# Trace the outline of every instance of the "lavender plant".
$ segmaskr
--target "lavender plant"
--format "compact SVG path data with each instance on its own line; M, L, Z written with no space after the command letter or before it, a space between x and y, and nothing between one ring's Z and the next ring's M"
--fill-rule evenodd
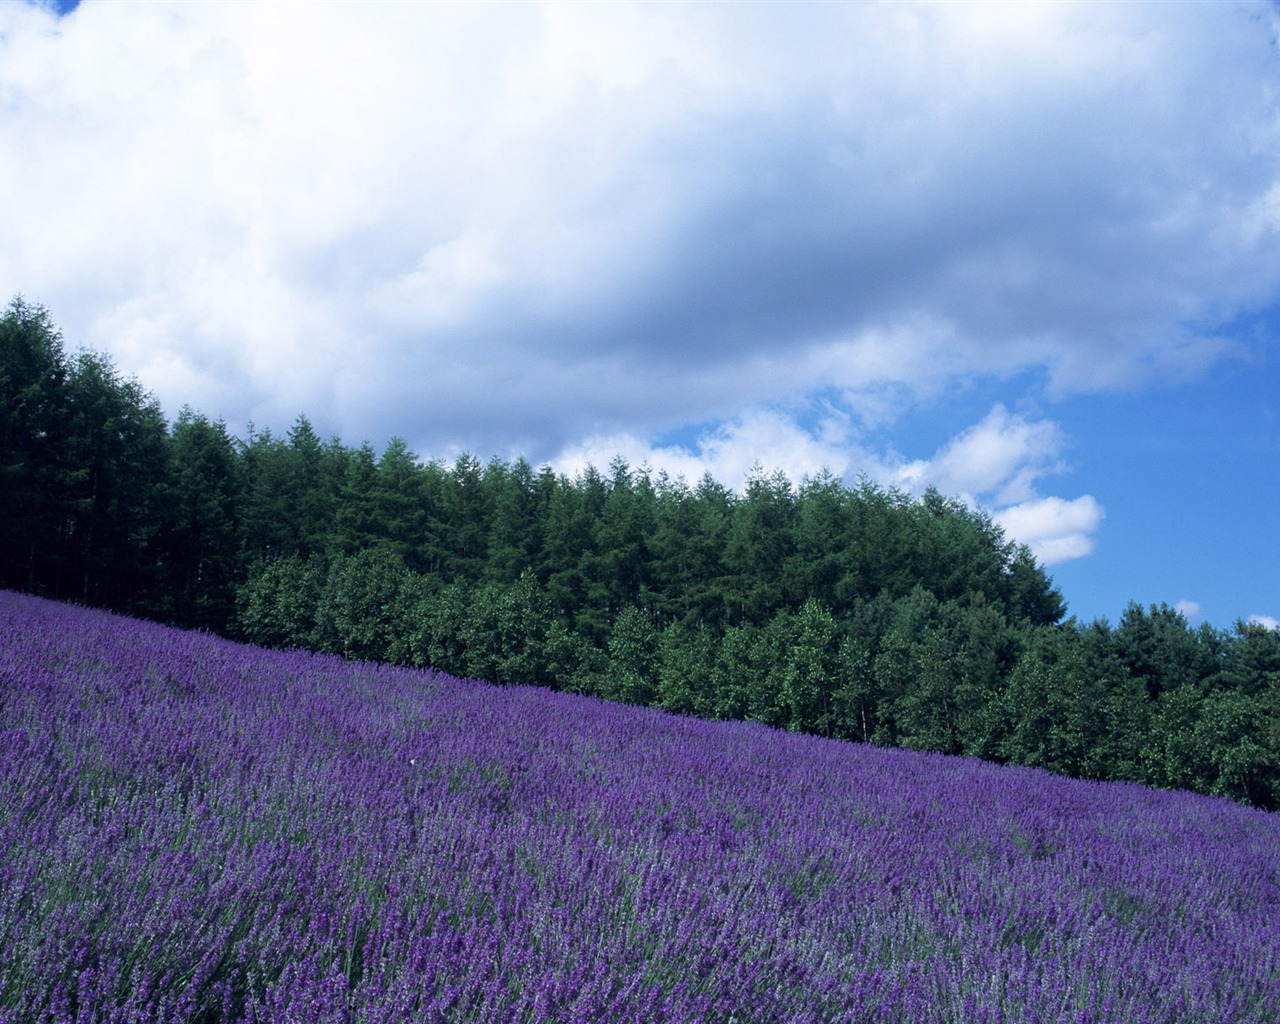
M223 640L0 592L0 1024L84 1022L797 1022L952 1024L1168 1024L1280 1020L1280 818L1214 798L1060 779L1041 772L782 733L749 723L711 723L585 698L299 653L258 651Z

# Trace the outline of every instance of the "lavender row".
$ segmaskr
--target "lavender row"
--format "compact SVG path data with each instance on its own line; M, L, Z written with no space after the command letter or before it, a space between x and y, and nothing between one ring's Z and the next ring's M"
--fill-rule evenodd
M1211 798L1063 779L1039 772L783 733L748 723L711 723L530 688L497 689L480 682L294 652L266 652L214 638L0 592L0 1022L158 1021L477 1022L1043 1022L1275 1022L1280 1008L1280 818Z

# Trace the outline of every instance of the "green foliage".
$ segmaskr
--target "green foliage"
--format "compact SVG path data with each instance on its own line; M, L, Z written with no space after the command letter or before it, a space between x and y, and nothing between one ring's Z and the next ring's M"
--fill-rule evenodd
M727 610L737 625L761 625L786 604L793 591L789 570L795 548L794 531L796 500L789 481L780 470L768 476L758 470L747 480L745 497L735 509L727 535L724 560L728 576Z
M608 665L608 655L580 634L569 629L563 622L553 621L548 629L544 651L546 672L554 688L581 694L599 694Z
M762 721L773 721L779 715L769 687L769 652L765 649L761 633L757 628L733 625L724 631L711 678L712 704L712 717L719 719L738 719L755 718Z
M1078 641L1072 632L1060 630L1041 630L1032 634L1028 647L1012 670L992 708L999 721L994 749L1000 759L1075 775L1084 774L1091 749L1104 738L1105 726L1100 719L1103 693L1099 692L1098 680L1089 673Z
M1280 687L1280 631L1274 631L1257 624L1237 622L1234 634L1223 638L1221 653L1222 673L1211 681L1219 688L1239 691L1251 697L1261 696Z
M0 583L237 635L262 645L318 648L351 657L403 662L504 682L538 684L714 718L743 718L822 735L1013 761L1077 775L1192 788L1274 808L1280 800L1280 634L1239 622L1231 632L1194 628L1170 607L1129 605L1117 626L1066 621L1064 599L1028 549L1008 541L986 513L931 490L919 498L863 480L851 488L826 471L793 486L783 473L755 469L740 496L706 475L694 487L616 458L605 475L590 467L573 479L522 461L422 461L398 438L381 451L322 440L304 415L280 438L265 430L234 440L223 424L184 408L170 430L155 400L92 352L68 359L47 311L14 298L0 324Z
M248 565L265 562L300 553L294 538L291 520L293 496L288 451L284 441L275 437L269 430L256 434L251 427L248 439L241 442L238 449L241 483L241 519L239 554L242 563Z
M1274 808L1280 803L1280 753L1276 744L1279 721L1276 712L1276 697L1280 695L1280 688L1273 687L1269 694L1253 696L1243 692L1227 690L1214 692L1203 703L1194 733L1195 744L1207 762L1209 778L1199 778L1195 787L1215 794Z
M657 704L674 713L686 713L705 718L713 717L715 712L714 695L710 683L714 676L719 644L717 635L705 624L688 625L678 621L662 633L659 656Z
M369 527L379 543L388 547L406 566L423 567L426 561L419 554L427 547L427 511L417 459L401 438L393 438L378 460L369 495L370 517Z
M214 423L184 407L172 431L170 449L170 519L167 525L168 565L177 623L221 630L227 627L235 601L237 533L239 487L234 445L222 422Z
M1144 750L1146 781L1167 788L1190 789L1274 808L1280 805L1280 717L1277 699L1280 687L1255 696L1236 690L1217 690L1205 696L1190 682L1161 697Z
M261 646L283 648L309 648L315 646L316 615L325 582L323 569L319 562L305 561L294 554L268 563L258 563L237 593L237 636L249 642Z
M1214 653L1211 647L1212 633L1197 633L1191 630L1181 613L1163 604L1145 609L1132 602L1125 611L1112 639L1119 658L1132 677L1143 682L1152 698L1190 684L1194 684L1214 671Z
M609 635L608 644L609 664L600 688L601 695L608 699L633 704L653 704L658 693L659 643L658 631L649 617L635 605L629 605L617 616Z
M164 615L163 553L158 543L166 513L167 461L165 424L157 403L134 381L122 380L106 358L84 350L68 361L61 338L46 309L15 298L0 318L0 523L0 585L21 587L49 595Z
M289 431L285 460L285 471L290 497L286 512L290 528L291 549L305 557L326 551L328 534L336 512L335 488L338 483L327 470L323 445L307 417L299 416Z
M510 467L496 459L491 462L485 473L485 485L492 495L493 516L488 539L488 577L500 583L511 583L537 563L548 500L555 487L555 478L548 467L536 476L527 461L520 459Z
M1195 685L1187 683L1161 695L1152 718L1151 728L1143 748L1144 781L1163 788L1182 789L1205 788L1214 774L1207 751L1200 748L1195 736L1204 700Z
M964 750L964 738L971 730L970 717L976 713L984 694L964 670L960 657L963 626L956 619L953 606L939 604L930 596L917 591L906 601L926 607L905 609L901 614L919 626L900 624L894 627L892 654L898 684L896 696L889 709L895 724L898 744L911 748L957 754Z
M379 474L377 457L372 446L366 442L357 449L348 452L343 462L339 492L340 499L335 521L336 528L328 546L331 552L337 554L352 554L386 541L389 536L388 524L384 521L379 501Z
M28 304L16 296L0 319L0 519L5 525L0 534L1 578L6 585L38 589L47 588L57 535L55 527L67 512L67 473L74 468L61 450L68 432L66 384L67 370L61 337L45 308Z
M789 730L832 735L836 726L833 693L840 676L840 639L836 624L828 608L815 599L809 599L796 615L779 619L780 658L774 669L779 675L779 697Z
M331 561L316 611L315 642L318 648L351 658L369 660L396 660L404 630L403 614L399 601L407 571L400 557L390 547L377 547L350 556L340 555Z
M159 576L165 554L163 545L168 449L165 423L158 404L134 381L122 380L107 360L89 352L80 352L70 365L67 380L69 434L65 450L76 471L70 475L72 516L67 535L66 563L79 569L79 599L91 603L148 608L154 612L164 608ZM214 618L220 626L226 623L226 606L216 610Z
M1066 604L1060 592L1055 589L1044 568L1037 563L1030 549L1025 544L1012 548L1012 554L1006 557L997 591L1002 600L1008 616L1014 621L1025 621L1034 626L1047 626L1059 623L1066 615Z
M468 614L461 633L461 641L466 653L466 675L502 683L548 684L550 680L547 664L547 642L551 619L546 598L531 571L525 570L514 583L506 586L496 583L487 584L472 593Z
M400 601L406 623L407 641L411 662L420 667L430 667L465 677L468 662L463 638L469 613L470 597L467 588L457 583L433 588L429 580L411 577L401 592Z
M880 726L881 688L873 668L873 654L864 639L855 632L848 632L841 638L838 659L839 672L833 680L832 697L836 726L834 734L839 737L870 743Z

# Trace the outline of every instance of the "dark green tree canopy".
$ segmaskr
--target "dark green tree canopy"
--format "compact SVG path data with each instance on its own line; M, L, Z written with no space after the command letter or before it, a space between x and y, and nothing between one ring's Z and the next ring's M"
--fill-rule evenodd
M740 717L829 736L1013 761L1077 775L1189 787L1273 807L1280 803L1280 634L1239 622L1231 632L1191 626L1168 605L1128 606L1118 625L1065 621L1066 601L1028 548L1012 543L986 512L932 490L918 497L862 479L851 485L825 471L799 482L758 466L739 494L706 475L693 486L620 459L572 477L519 460L423 460L399 437L382 450L322 439L304 415L280 437L267 429L234 439L223 423L185 407L170 427L154 399L95 352L68 355L47 311L15 297L0 325L0 584L231 634L260 644L309 647L350 657L411 663L502 682L539 684L711 717Z

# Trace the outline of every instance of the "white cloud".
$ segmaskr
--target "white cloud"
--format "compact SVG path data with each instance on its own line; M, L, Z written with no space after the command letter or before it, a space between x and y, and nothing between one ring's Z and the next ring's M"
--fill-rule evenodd
M1059 454L1064 444L1060 429L1050 421L1030 422L1020 416L1010 414L1002 405L996 405L984 420L955 437L929 461L917 461L901 468L900 479L912 490L931 485L945 493L975 497L986 494L997 505L1007 505L1027 500L1034 495L1034 483L1037 478L1063 471Z
M753 409L699 436L692 446L654 446L632 435L597 436L567 450L553 461L557 470L573 475L592 465L602 470L618 454L634 467L647 465L655 471L664 471L673 479L682 477L692 486L706 473L727 486L741 490L753 471L758 469L768 473L781 469L795 485L825 469L842 476L852 468L868 462L868 456L848 437L847 424L838 417L830 417L814 431L806 430L791 417L775 410Z
M1199 619L1201 612L1201 606L1198 602L1187 599L1180 599L1174 606L1175 610L1190 622Z
M801 425L795 415L780 410L757 408L701 434L692 445L655 445L634 434L599 435L566 449L552 461L556 469L573 475L592 465L601 470L620 454L632 467L647 466L693 484L705 473L740 491L755 467L768 473L780 468L795 485L825 469L850 482L863 474L881 484L921 494L929 485L987 508L1011 540L1028 545L1039 561L1049 566L1091 555L1106 512L1096 498L1088 494L1072 499L1038 496L1033 485L1039 478L1062 471L1059 453L1065 442L1059 427L1048 421L1031 422L997 405L984 419L945 444L932 459L904 462L895 452L874 452L863 443L852 417L829 408L811 429Z
M1103 508L1092 495L1085 495L1072 500L1053 497L1035 499L1000 510L993 517L1011 539L1026 544L1043 564L1050 566L1086 556L1094 552L1095 536L1105 515Z
M705 471L738 487L754 465L782 468L795 483L822 468L919 490L931 485L990 509L1009 534L1051 565L1092 553L1105 511L1095 496L1046 497L1069 442L1055 421L1020 412L1018 387L1037 398L1193 377L1234 350L1212 325L1269 299L1280 276L1280 71L1265 10L1222 5L315 5L84 5L62 22L23 4L0 4L0 302L17 292L47 304L69 340L106 350L158 396L171 416L186 402L240 430L250 420L280 430L299 412L351 443L405 435L420 453L522 454L569 471L622 456L695 481ZM1017 379L1003 403L932 453L899 454L883 433L907 410L941 406L969 381ZM653 443L705 423L687 446Z
M982 421L961 432L931 457L885 467L892 482L918 495L929 486L990 509L995 520L1012 540L1028 545L1039 560L1049 566L1091 555L1105 513L1100 503L1090 494L1069 500L1058 497L1042 497L1037 490L1037 481L1066 471L1062 453L1067 441L1058 425L1048 420L1031 421L997 404Z
M1280 631L1280 619L1267 615L1256 615L1250 615L1247 621L1252 624L1259 625L1266 629L1273 631Z
M1280 276L1280 142L1272 97L1280 86L1266 21L1228 4L1176 7L825 5L806 7L322 5L301 18L292 5L85 5L64 21L22 4L0 7L0 198L8 212L0 249L0 290L46 301L71 337L112 351L171 407L187 400L233 422L300 406L347 435L436 432L431 416L341 404L352 348L371 336L396 357L360 366L361 389L473 389L497 361L519 376L521 393L571 411L585 396L561 391L585 356L612 361L609 432L645 433L679 416L693 422L829 387L852 394L872 417L893 415L882 387L901 384L898 400L927 401L956 379L1042 368L1058 392L1136 384L1153 376L1192 375L1231 350L1219 337L1184 325L1257 302ZM519 395L470 392L470 443L491 446L512 433ZM629 393L635 365L652 367L659 409ZM740 386L735 406L704 404L723 374ZM587 436L571 412L546 452ZM1019 501L1027 483L1008 477L1003 500ZM950 472L973 476L959 445Z
M469 230L433 246L419 258L413 268L372 289L371 304L387 321L420 330L456 327L473 314L485 298L498 290L508 275L496 255L494 238L476 231Z

